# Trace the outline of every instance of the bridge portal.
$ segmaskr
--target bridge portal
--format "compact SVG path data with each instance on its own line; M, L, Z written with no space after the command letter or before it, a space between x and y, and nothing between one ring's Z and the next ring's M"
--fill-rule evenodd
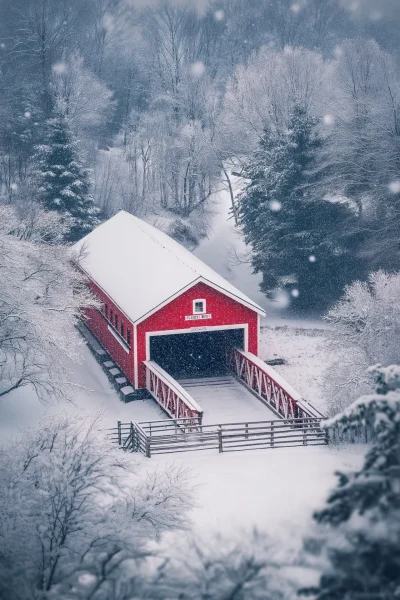
M217 330L210 331L181 333L165 335L150 335L150 359L159 365L175 379L183 379L209 377L225 375L230 371L227 365L227 351L233 347L244 349L244 328Z

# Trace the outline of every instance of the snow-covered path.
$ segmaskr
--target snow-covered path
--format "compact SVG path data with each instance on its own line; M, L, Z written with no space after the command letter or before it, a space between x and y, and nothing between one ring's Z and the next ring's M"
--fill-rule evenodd
M266 406L232 376L199 379L183 380L179 382L198 403L202 408L204 412L203 421L205 425L211 424L276 420L278 417Z
M233 255L243 256L248 250L243 240L241 233L235 225L230 210L230 199L228 191L224 190L215 194L213 198L215 205L215 214L212 219L211 230L207 238L203 239L193 253L226 279L235 285L268 312L279 310L277 305L266 298L259 288L261 274L254 274L250 263L244 262L238 264ZM239 188L240 180L236 177L232 177L232 183L237 194Z

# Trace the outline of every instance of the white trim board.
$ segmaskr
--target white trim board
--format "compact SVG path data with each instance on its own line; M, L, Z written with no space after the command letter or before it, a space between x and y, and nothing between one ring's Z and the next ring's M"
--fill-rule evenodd
M151 337L167 335L183 334L194 333L205 333L211 331L219 331L237 329L244 329L244 351L247 352L248 350L248 324L235 324L233 325L209 326L188 328L184 329L165 330L161 331L146 332L146 361L151 360L150 355L150 339Z
M109 332L113 333L112 334L115 338L120 344L125 351L129 354L130 352L130 350L128 346L122 340L119 336L110 325L107 325Z
M134 383L135 389L138 389L138 355L137 334L137 327L134 323L133 328L133 345L134 343L133 349L134 371Z

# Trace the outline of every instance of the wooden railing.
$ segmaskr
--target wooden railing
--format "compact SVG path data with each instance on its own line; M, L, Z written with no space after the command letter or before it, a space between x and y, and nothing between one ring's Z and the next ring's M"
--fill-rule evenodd
M229 351L228 360L231 368L236 377L254 393L280 417L284 419L294 419L298 418L303 419L312 418L321 419L325 417L314 407L308 402L303 399L275 370L253 354L235 348Z
M192 419L194 426L202 421L203 412L201 408L185 389L163 369L156 363L152 361L145 361L144 364L146 368L146 388L169 416L173 419Z
M282 420L241 423L229 423L214 425L203 425L199 424L197 428L193 428L193 419L155 421L144 423L118 423L118 428L112 431L112 439L117 442L124 450L138 451L149 457L155 454L217 449L219 453L233 451L297 446L326 445L328 441L327 432L321 429L321 419L312 418Z

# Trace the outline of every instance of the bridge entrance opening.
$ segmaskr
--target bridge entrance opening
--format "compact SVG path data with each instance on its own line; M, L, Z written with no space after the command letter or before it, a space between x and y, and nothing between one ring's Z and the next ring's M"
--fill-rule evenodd
M244 328L221 330L165 335L150 336L150 359L155 362L176 379L183 379L218 376L227 374L229 371L226 358L227 352L232 346L244 350Z

